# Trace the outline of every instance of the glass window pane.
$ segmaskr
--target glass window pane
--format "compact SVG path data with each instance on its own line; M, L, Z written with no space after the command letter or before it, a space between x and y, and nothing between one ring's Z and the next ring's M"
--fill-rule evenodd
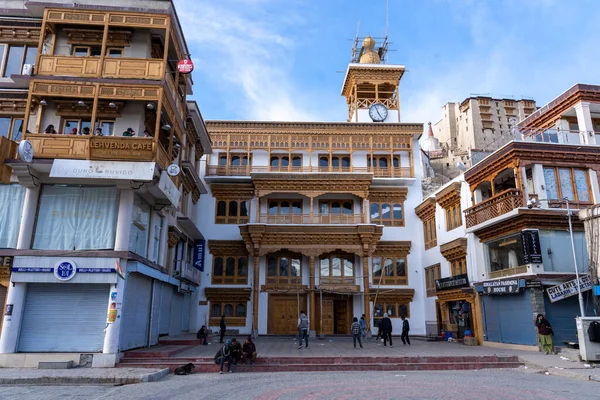
M544 168L544 174L547 198L552 200L553 199L558 199L558 194L555 176L555 170L552 168Z
M267 275L272 277L277 276L277 259L275 258L269 257L267 260Z
M403 304L398 306L398 316L401 317L408 317L408 306Z
M384 274L386 277L390 277L394 276L393 260L390 258L386 258L384 262Z
M372 259L373 269L373 276L377 276L377 277L381 276L382 270L381 262L381 258L374 258ZM375 284L379 282L373 282Z
M80 57L84 57L88 56L88 48L86 47L75 47L73 51L73 55L76 56Z
M37 52L37 46L28 46L26 51L25 60L25 64L35 64L36 60Z
M290 261L292 261L291 270L291 276L296 276L296 277L300 276L300 273L301 263L300 259L295 258Z
M391 304L386 306L386 311L389 317L392 318L392 317L396 317L396 309L395 304Z
M370 205L371 219L375 219L373 220L379 219L380 215L379 210L379 204L377 203L371 203Z
M329 161L327 157L320 157L319 160L319 166L322 167L327 167L329 165Z
M383 204L382 207L382 218L385 219L390 219L391 212L391 208L389 204Z
M226 202L224 201L219 201L217 205L217 216L226 216Z
M329 267L329 259L327 258L322 258L320 261L320 275L326 277L330 276Z
M292 160L292 166L297 167L301 167L302 165L302 158L298 156L294 156Z
M387 168L388 164L388 160L386 158L382 157L380 158L379 159L379 167L382 168Z
M83 121L81 122L80 133L86 135L87 135L91 134L91 121Z
M393 207L393 218L396 220L401 220L402 218L402 205L400 204L394 204Z
M587 171L576 169L578 170L574 170L575 180L577 192L578 202L590 202L589 191L587 181Z
M342 261L339 257L336 257L332 258L332 276L338 277L341 276L341 265Z
M571 170L567 168L559 168L559 172L562 197L566 197L570 200L574 200L573 185L572 186Z
M348 215L353 213L352 207L352 203L350 202L344 202L343 205L343 213Z
M405 261L403 258L400 258L396 259L396 276L401 277L407 276L406 275Z
M248 201L241 201L240 204L240 216L244 217L248 217Z
M333 157L332 160L332 167L339 167L340 161L341 160L337 157Z
M238 156L232 156L231 159L231 165L234 166L240 166L240 157Z
M343 157L342 160L342 167L350 167L351 162L349 157Z
M233 305L231 304L226 304L224 307L224 314L226 317L230 317L233 316Z
M225 274L227 276L234 276L235 274L235 258L231 257L228 257L226 261Z
M285 157L282 157L281 161L281 165L285 167L288 166L289 166L289 157L287 156L283 156Z
M101 47L97 46L92 46L90 50L90 56L95 57L99 57L101 54Z
M228 215L232 217L234 217L238 215L237 209L238 211L238 205L236 201L230 201L229 204L229 211Z
M13 74L21 75L21 67L23 59L24 51L24 46L9 46L9 50L8 55L5 66L4 77L9 77Z
M293 202L292 205L292 213L298 215L302 213L302 203L298 201L299 202Z
M214 261L214 273L213 271L214 276L222 276L223 274L223 258L221 257L216 257Z
M112 58L115 58L122 57L123 50L121 49L109 49L108 56Z
M2 117L4 118L0 118L0 135L5 137L9 137L9 132L10 128L11 118Z
M21 119L14 119L13 121L12 136L11 135L12 140L21 140L23 128L23 120ZM0 135L2 135L2 133L0 130Z
M400 160L399 157L394 157L393 160L393 167L395 168L399 168L400 164Z
M354 276L354 270L352 261L348 259L344 259L343 261L344 263L344 276L346 277L350 277Z
M339 215L341 213L341 209L340 204L339 202L333 202L331 205L331 213L335 215Z
M282 203L281 201L280 212L282 214L289 214L290 212L290 203L287 201L283 201Z
M244 166L248 165L248 156L243 156L241 157L242 163L243 167Z
M211 308L211 316L214 317L220 317L222 316L221 311L221 305L219 304L213 304Z
M247 262L247 261L245 257L240 257L238 260L238 276L246 277L248 273Z
M376 304L374 307L374 317L379 318L383 317L384 312L383 311L383 305L381 304Z
M282 257L281 259L280 257L279 265L280 269L279 274L280 276L285 277L289 276L289 259L284 257Z
M279 166L279 158L276 156L271 156L270 161L270 165L271 167L275 167Z
M246 308L245 304L237 304L236 309L236 317L245 317L246 315Z
M227 164L227 156L225 155L220 155L219 158L219 165L222 166L226 166Z
M270 201L269 204L269 214L273 215L277 214L279 209L278 202L276 201Z
M327 203L320 203L320 214L323 215L328 215L329 213L329 204Z

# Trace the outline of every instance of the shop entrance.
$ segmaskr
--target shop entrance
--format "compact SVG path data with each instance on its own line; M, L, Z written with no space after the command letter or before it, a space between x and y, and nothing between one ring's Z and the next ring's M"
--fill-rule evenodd
M445 320L444 329L448 332L452 332L454 338L461 339L465 336L465 331L470 331L473 336L473 325L471 304L465 300L457 300L455 301L448 301L445 305L446 310L444 310L447 318Z
M351 301L352 297L351 296L323 294L322 304L317 301L316 313L317 319L315 322L315 326L321 326L318 330L319 334L329 335L336 334L350 334L351 314Z

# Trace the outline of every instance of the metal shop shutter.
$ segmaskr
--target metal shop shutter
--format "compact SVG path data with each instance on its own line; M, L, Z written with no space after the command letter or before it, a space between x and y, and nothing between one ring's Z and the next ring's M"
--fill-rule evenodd
M125 350L147 346L149 329L150 317L152 279L141 274L135 273L131 273L127 275L122 314L120 345L120 350Z
M182 323L181 330L186 332L190 330L190 317L191 301L191 297L190 293L185 293L184 296L183 302L182 319Z
M494 296L482 295L483 300L485 319L486 340L494 342L531 345L535 345L536 339L533 322L533 317L530 293L527 291L521 294L498 296Z
M179 293L173 293L170 312L169 336L173 337L181 334L182 317L183 305L183 295Z
M544 300L546 313L546 317L552 326L554 333L553 341L554 340L555 345L563 346L563 341L569 341L578 342L575 319L580 313L580 309L577 295L566 298L552 303L549 299L546 292L544 290ZM593 308L593 299L590 291L582 293L584 300L584 306L588 306L585 311L588 316L594 315Z
M160 310L161 292L162 284L159 280L154 280L152 290L152 305L151 316L150 339L150 345L158 344L159 338L159 332Z
M159 335L168 335L169 333L170 311L172 295L173 295L174 286L166 283L162 283L161 297L160 308L159 331Z
M110 286L103 284L72 284L60 283L52 284L28 283L18 346L18 352L101 352L103 348L104 334L106 323Z

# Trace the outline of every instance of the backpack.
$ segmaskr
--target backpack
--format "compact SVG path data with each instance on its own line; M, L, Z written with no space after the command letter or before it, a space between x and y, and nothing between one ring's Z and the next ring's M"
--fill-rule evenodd
M307 316L304 315L300 317L300 321L299 328L302 329L308 329L309 325L309 320Z
M592 321L589 326L588 329L588 334L590 342L600 342L600 322L596 321Z

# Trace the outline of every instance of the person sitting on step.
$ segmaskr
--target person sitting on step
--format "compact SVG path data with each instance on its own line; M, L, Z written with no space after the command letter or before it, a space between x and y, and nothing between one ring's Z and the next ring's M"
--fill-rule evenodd
M202 325L202 326L198 332L197 333L197 338L203 341L202 345L208 345L208 336L207 327L204 325Z
M233 364L236 365L242 360L242 353L243 353L241 344L234 338L232 338L231 341L231 353L233 361Z
M242 358L242 362L246 364L250 363L250 365L254 365L255 361L257 357L257 352L256 347L252 340L251 336L249 335L246 340L243 346Z

